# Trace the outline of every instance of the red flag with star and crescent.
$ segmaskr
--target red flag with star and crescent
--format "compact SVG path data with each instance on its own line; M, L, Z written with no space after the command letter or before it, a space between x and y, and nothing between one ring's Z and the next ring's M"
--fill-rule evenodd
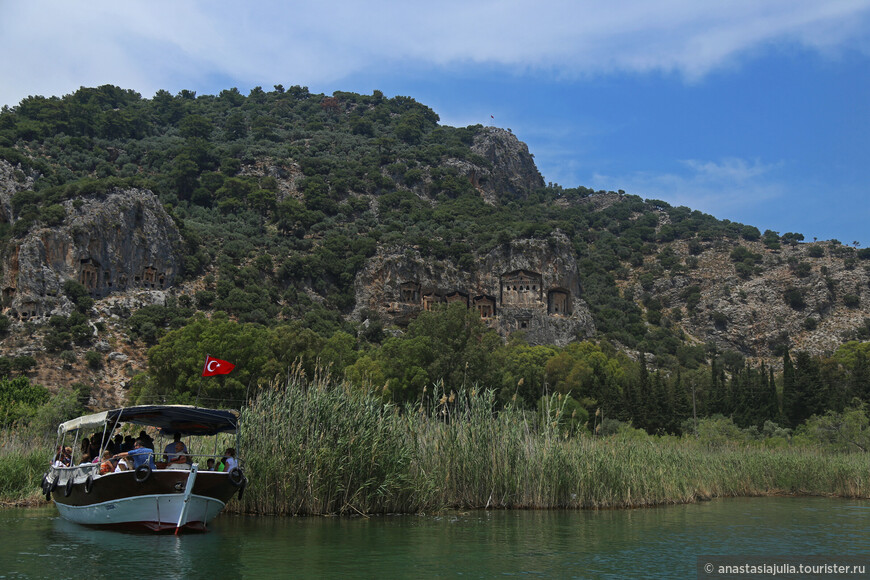
M213 376L217 375L228 374L235 368L235 365L227 361L215 358L208 355L207 356L202 374L203 377Z

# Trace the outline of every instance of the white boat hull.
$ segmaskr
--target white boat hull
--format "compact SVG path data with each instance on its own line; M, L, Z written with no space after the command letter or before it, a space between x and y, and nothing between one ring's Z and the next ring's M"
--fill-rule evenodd
M182 512L185 503L182 495L147 495L118 499L90 505L78 506L57 503L56 505L62 517L73 522L86 525L109 525L122 526L130 524L148 527L154 529L173 529L177 527L202 528L222 511L225 506L224 502L210 497L191 495L188 499L188 505L182 519Z

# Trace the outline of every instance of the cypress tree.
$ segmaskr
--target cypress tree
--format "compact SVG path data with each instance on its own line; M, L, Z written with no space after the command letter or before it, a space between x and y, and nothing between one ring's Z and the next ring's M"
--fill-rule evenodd
M649 431L653 432L657 432L661 430L666 430L672 414L672 407L668 401L667 390L663 382L660 371L656 371L653 376L651 386Z
M634 415L638 422L637 426L646 429L648 428L650 413L649 404L650 406L650 391L648 371L646 364L645 352L640 352L639 371L637 388L635 392L635 402Z
M787 348L783 356L782 408L789 425L793 427L796 425L793 420L793 408L796 405L797 395L795 391L794 369L789 352Z
M850 389L852 397L856 397L865 402L870 401L870 384L868 384L868 362L863 349L857 347L855 363L851 371Z
M671 384L671 395L673 402L672 431L679 434L682 425L684 421L692 416L692 406L691 393L682 382L681 369L677 367L674 381Z
M758 416L759 424L763 424L767 420L777 421L778 405L776 394L775 384L773 383L772 370L769 377L765 363L762 360L759 372L759 376L758 391L759 395L758 408Z
M755 379L755 372L747 365L742 368L740 372L735 374L733 381L732 393L734 404L734 422L741 426L745 427L749 425L758 423L758 406L757 387Z
M789 353L784 354L783 385L783 408L790 426L795 427L814 414L822 412L824 397L820 384L818 366L808 353L798 352L796 356L796 364L792 363Z
M801 351L796 354L795 367L795 388L803 402L803 412L798 411L799 423L801 423L814 414L822 414L827 409L829 397L821 376L818 360L813 358L809 353Z

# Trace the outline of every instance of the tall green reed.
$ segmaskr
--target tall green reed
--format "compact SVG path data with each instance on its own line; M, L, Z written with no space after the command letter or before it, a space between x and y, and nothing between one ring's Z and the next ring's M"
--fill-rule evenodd
M492 391L469 389L450 390L436 384L417 404L400 409L377 396L322 375L308 381L297 371L285 382L264 388L242 413L243 453L250 484L239 509L256 513L291 514L340 514L431 511L446 508L613 508L689 502L711 497L782 494L801 494L870 498L869 459L863 454L840 454L805 448L770 449L726 444L711 448L691 438L619 435L594 439L565 427L558 400L549 401L553 408L539 415L512 407L498 408Z
M294 372L286 384L274 384L260 391L250 406L244 409L240 418L246 469L251 476L250 486L242 501L242 509L258 513L292 514L355 513L377 513L418 510L426 504L426 490L416 488L410 474L413 448L407 445L402 417L395 406L384 403L370 394L330 380L328 376L319 375L309 382L301 372Z
M0 433L0 502L9 502L16 503L26 501L31 503L39 500L41 493L40 485L43 475L48 469L52 453L52 445L43 439L30 437L20 433L9 430L5 430Z

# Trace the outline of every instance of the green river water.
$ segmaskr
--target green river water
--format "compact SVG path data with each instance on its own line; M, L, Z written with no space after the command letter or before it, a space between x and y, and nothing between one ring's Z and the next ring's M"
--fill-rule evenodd
M441 577L486 578L501 576L603 578L695 578L698 555L866 555L870 565L870 502L820 498L736 498L686 505L634 510L581 511L476 511L426 515L355 518L279 518L222 514L211 524L209 533L177 536L89 529L60 519L55 508L0 509L0 578L205 578L209 579L294 577L329 578L414 578Z

